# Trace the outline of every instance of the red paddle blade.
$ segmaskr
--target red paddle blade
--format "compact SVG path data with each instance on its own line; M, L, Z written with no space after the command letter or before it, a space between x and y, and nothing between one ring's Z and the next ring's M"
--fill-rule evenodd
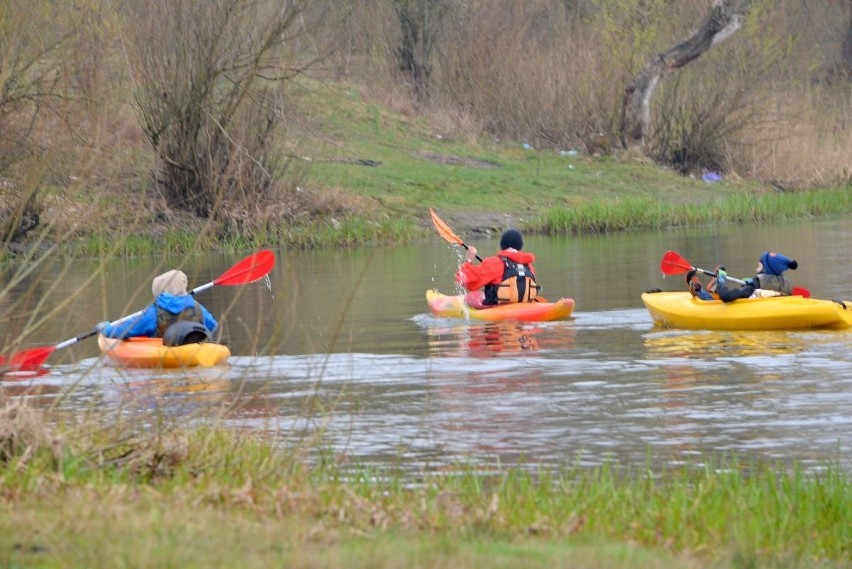
M794 286L792 290L792 295L797 296L801 296L805 298L810 298L811 294L809 289L802 287Z
M664 275L672 275L681 274L693 270L693 266L684 258L674 251L669 250L665 253L661 261L661 269Z
M44 346L20 351L11 356L8 363L10 367L14 369L29 370L35 369L41 367L55 350L55 346Z
M232 267L213 282L218 286L226 286L248 284L257 281L269 274L273 267L275 262L275 254L270 250L262 250L244 259Z

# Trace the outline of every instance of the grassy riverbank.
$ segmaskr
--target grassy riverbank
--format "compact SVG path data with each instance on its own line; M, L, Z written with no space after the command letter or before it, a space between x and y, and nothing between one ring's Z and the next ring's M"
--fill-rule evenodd
M419 115L366 97L356 88L306 82L292 92L290 103L301 120L295 121L290 135L301 142L290 149L287 175L295 189L289 200L297 214L285 224L263 224L253 218L223 234L223 227L163 207L155 197L146 196L143 187L150 175L145 146L134 139L125 141L125 151L97 163L87 177L74 177L68 186L41 189L46 242L60 243L63 251L72 255L137 255L222 249L245 250L265 246L302 248L361 245L378 242L401 242L435 237L427 210L432 206L461 235L471 231L498 232L509 225L552 234L624 231L686 225L741 223L852 214L850 187L783 188L733 176L711 183L677 173L632 154L589 156L585 149L539 150L517 142L469 136L447 120Z
M513 467L482 475L462 466L414 480L394 472L377 472L327 455L319 461L305 460L313 445L283 449L268 442L216 429L147 431L121 421L104 428L91 423L51 427L39 412L9 402L4 409L0 444L0 565L8 567L351 567L660 567L844 567L852 547L852 495L848 473L830 466L815 475L779 465L743 464L734 459L710 459L705 467L653 473L645 469L626 471L613 467L566 469L554 474Z

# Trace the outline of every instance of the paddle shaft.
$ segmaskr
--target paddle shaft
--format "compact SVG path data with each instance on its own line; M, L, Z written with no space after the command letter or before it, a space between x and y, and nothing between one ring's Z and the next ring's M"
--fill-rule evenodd
M465 248L465 249L469 251L470 249L468 245L462 242L459 244ZM476 253L475 257L478 261L482 262L484 260L477 254Z
M717 275L716 273L699 268L694 268L694 270L701 273L715 278ZM728 276L726 279L732 282L743 285L746 284L745 281L737 278Z

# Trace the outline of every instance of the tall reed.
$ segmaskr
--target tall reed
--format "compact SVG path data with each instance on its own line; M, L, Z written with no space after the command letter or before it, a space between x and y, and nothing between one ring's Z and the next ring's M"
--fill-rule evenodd
M698 204L684 204L664 203L648 198L626 198L592 203L571 208L561 206L550 209L529 225L529 230L552 234L603 233L617 231L641 229L651 229L724 223L742 223L790 220L819 216L849 214L852 210L852 192L844 188L834 190L787 192L741 195L730 196L713 202Z

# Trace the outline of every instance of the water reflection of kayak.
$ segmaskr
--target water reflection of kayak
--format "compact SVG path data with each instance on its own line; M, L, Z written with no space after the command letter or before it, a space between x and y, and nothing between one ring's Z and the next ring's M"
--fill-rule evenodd
M444 295L435 290L427 290L426 295L427 303L432 314L440 317L469 319L487 321L514 321L533 322L562 320L570 318L574 307L574 300L569 298L560 299L554 302L541 302L500 305L491 308L481 309L472 308L465 303L463 295Z
M125 340L110 339L99 334L98 339L99 346L102 352L113 364L123 367L142 368L174 368L199 366L206 367L223 364L230 356L230 352L227 346L211 342L197 343L174 347L164 346L161 338L132 338Z
M508 322L497 322L458 323L454 326L434 327L427 328L430 350L436 356L455 356L488 357L502 353L536 352L541 348L537 337L544 329L534 324L506 321ZM573 341L573 330L570 329L571 341ZM556 338L549 340L556 343Z
M805 335L800 332L776 330L754 335L748 331L699 331L671 330L651 333L643 337L647 356L651 358L675 358L701 360L723 357L767 357L791 355L801 353L812 344L812 335Z
M844 307L840 302L793 296L741 299L728 303L720 301L702 301L691 296L689 292L657 292L642 294L642 299L656 325L665 328L726 330L765 330L846 329L852 327L852 304L846 302Z

